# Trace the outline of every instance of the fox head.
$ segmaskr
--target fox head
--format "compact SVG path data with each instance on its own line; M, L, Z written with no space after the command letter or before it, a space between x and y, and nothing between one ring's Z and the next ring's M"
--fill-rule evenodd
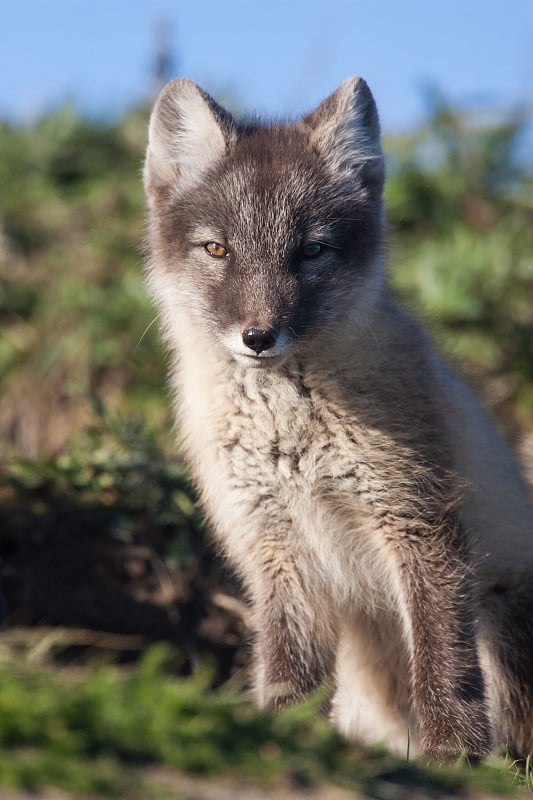
M347 80L312 112L294 123L239 123L200 88L186 78L172 81L160 92L151 117L144 175L150 218L149 241L150 245L149 282L162 311L168 337L179 336L179 326L194 326L204 346L252 367L274 367L299 351L325 350L333 340L353 339L370 314L382 287L381 253L383 222L382 199L384 167L377 110L369 89L360 77Z

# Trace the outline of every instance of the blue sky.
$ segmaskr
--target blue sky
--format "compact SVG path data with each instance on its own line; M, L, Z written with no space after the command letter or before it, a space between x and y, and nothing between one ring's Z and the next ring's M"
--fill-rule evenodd
M28 119L63 99L73 99L80 107L96 113L116 112L149 94L157 24L163 25L173 45L177 74L187 75L220 96L233 96L242 108L265 114L293 114L310 109L350 74L365 76L376 96L385 130L401 130L414 126L424 115L423 87L436 85L456 103L504 107L520 102L533 103L533 0L293 0L186 0L0 0L0 115Z

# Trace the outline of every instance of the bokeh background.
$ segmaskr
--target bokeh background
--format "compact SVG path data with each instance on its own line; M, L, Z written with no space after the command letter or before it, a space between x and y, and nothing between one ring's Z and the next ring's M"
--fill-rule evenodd
M185 770L235 769L246 762L250 774L313 783L339 774L347 784L375 791L391 763L345 752L331 733L315 729L304 712L281 723L254 714L246 702L247 616L237 585L211 551L194 504L194 495L176 450L155 315L142 284L144 205L140 176L150 105L165 80L182 74L194 79L234 112L290 118L309 110L353 73L366 77L380 108L387 160L388 258L392 283L401 300L428 325L442 350L478 392L528 469L531 465L533 415L533 5L530 0L369 1L173 2L169 0L3 0L0 9L0 586L0 787L60 786L66 792L151 797L126 777L125 761L171 764ZM402 780L412 787L414 772L394 764ZM123 665L91 671L94 660ZM153 642L171 643L171 650L152 650Z

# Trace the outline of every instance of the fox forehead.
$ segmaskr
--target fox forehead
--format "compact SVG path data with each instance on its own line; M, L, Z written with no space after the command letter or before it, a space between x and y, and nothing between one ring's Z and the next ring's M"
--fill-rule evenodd
M321 163L304 136L294 134L282 128L258 129L238 142L202 179L189 196L195 210L195 223L191 227L192 236L199 240L217 235L235 238L278 240L296 236L333 239L336 221L346 206L346 194Z

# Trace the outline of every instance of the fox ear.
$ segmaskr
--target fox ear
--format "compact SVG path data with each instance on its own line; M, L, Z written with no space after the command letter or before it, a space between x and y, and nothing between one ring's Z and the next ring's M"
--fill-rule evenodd
M381 189L384 179L384 162L380 138L380 125L376 104L368 86L362 78L356 77L347 80L312 112L303 118L304 125L311 129L312 142L320 151L336 172L352 171L361 176L365 182L373 184Z
M144 185L149 198L159 191L174 185L182 188L195 182L200 175L220 158L236 135L236 125L232 117L206 93L190 80L181 78L172 81L165 86L156 101L149 124L149 138L144 169Z

